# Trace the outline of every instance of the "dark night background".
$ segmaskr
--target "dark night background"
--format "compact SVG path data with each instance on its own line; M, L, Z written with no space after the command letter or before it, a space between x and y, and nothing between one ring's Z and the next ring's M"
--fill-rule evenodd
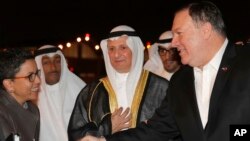
M50 0L36 1L38 0L28 1L23 0L15 1L0 0L0 47L8 47L39 46L45 44L57 44L61 42L73 40L78 36L83 36L87 32L91 34L91 38L98 42L114 27L121 24L127 24L134 28L139 34L144 42L149 40L154 42L163 31L171 29L174 11L183 4L191 1L185 0L105 0L72 0L56 1ZM223 0L211 0L221 9L227 26L229 38L234 41L244 40L250 36L250 0L233 0L229 1Z

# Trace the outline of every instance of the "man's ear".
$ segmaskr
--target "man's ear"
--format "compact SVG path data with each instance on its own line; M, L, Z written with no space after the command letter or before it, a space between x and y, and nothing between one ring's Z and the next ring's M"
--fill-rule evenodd
M202 27L202 31L205 39L207 39L211 36L212 32L212 27L211 23L207 22L203 24Z
M13 81L10 79L4 79L3 81L3 85L7 92L9 93L13 93L14 91L13 85Z

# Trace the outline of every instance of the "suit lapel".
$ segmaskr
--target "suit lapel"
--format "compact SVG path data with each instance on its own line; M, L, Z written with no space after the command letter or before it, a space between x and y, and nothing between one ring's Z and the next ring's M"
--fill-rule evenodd
M212 131L216 124L217 123L212 123L215 121L213 120L218 112L217 112L220 102L219 102L222 96L226 94L224 92L223 94L223 89L225 89L225 85L228 80L228 77L231 72L236 59L236 53L235 48L232 44L228 43L227 47L224 54L218 71L213 88L210 100L209 114L208 121L206 128L206 130L209 130L209 127Z
M175 106L174 111L175 111L176 119L184 136L189 139L202 141L204 138L203 129L199 113L196 97L194 82L194 79L193 68L189 67L190 66L186 66L181 70L180 74L181 76L175 80L174 79L170 80L175 82L172 83L180 83L173 93L173 95L175 95L173 99L175 99L173 102ZM177 85L173 84L173 88ZM192 127L192 130L190 130L190 127Z
M195 80L194 76L193 69L190 69L190 72L188 74L190 78L186 81L188 81L186 84L186 90L188 94L186 98L189 99L192 110L192 112L194 115L195 121L199 121L197 125L199 126L197 127L202 127L201 119L200 117L197 101L195 89L194 78ZM199 128L202 129L203 131L203 128Z

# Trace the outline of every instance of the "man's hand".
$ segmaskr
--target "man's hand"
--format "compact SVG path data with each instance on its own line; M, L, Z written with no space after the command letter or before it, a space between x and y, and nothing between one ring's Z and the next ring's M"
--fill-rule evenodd
M112 114L111 116L112 128L112 134L116 132L121 131L123 129L129 128L131 125L131 120L132 116L130 112L130 109L129 108L125 108L127 109L123 112L122 113L123 109L121 106L120 108L115 110Z

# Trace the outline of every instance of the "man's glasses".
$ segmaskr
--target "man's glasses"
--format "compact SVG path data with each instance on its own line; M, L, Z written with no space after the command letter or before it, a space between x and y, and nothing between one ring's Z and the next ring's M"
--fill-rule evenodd
M176 50L176 48L164 49L166 48L158 47L158 52L160 56L164 56L168 53L170 55L174 54L174 53Z
M36 77L36 76L40 77L41 72L42 71L38 70L34 73L32 73L27 76L19 77L15 77L11 79L18 79L25 78L29 80L30 82L34 82L34 81Z

